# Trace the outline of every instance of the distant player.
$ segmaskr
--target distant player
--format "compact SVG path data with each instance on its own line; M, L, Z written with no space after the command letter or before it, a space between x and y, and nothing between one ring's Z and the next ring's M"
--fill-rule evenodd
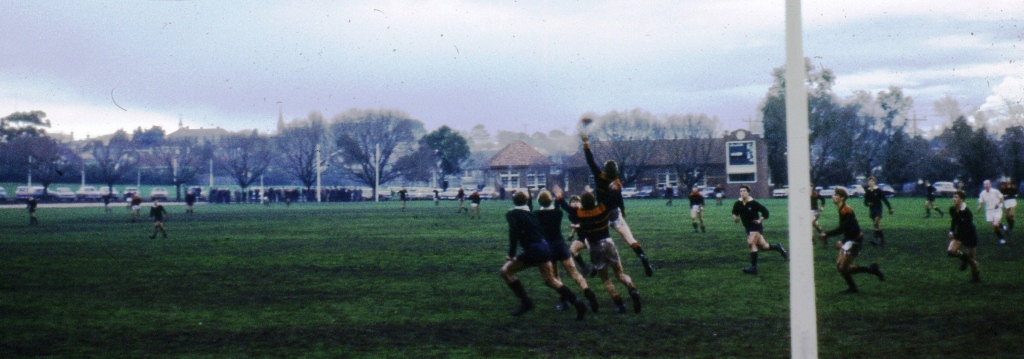
M398 193L400 198L401 204L401 208L404 213L405 208L406 209L407 205L408 195L407 197L408 191L403 187Z
M509 227L509 246L506 262L501 269L501 275L515 295L521 302L520 306L511 311L512 316L519 316L535 308L516 273L533 266L537 267L545 284L558 292L562 301L570 303L576 308L577 320L583 320L586 312L586 305L566 286L555 276L554 267L551 262L551 251L548 243L544 240L542 226L536 215L528 210L527 205L529 195L524 191L517 191L513 197L514 207L506 213L506 219ZM517 253L517 247L522 247L522 253Z
M104 205L104 209L105 213L109 213L113 211L112 210L109 206L112 195L111 193L107 193L102 196L102 198Z
M769 214L768 209L749 196L750 187L744 184L740 189L740 197L734 204L732 211L734 222L738 223L742 221L745 231L748 235L747 242L749 246L751 266L743 269L743 273L758 275L758 254L759 250L772 250L780 252L783 258L788 261L788 254L780 243L769 245L763 235L763 221L769 218Z
M434 195L433 196L433 200L436 208L437 207L439 206L440 196L440 192L436 189L433 190Z
M162 232L163 238L167 238L167 233L163 224L165 216L169 217L169 215L163 206L159 202L156 198L153 201L153 205L150 209L149 217L154 220L154 227L153 234L148 238L155 239L157 232Z
M132 223L136 222L136 221L141 219L141 207L142 199L136 192L130 199L129 204L131 213L130 215L130 219Z
M951 216L951 221L949 234L950 242L946 252L948 256L961 259L960 271L965 270L969 264L972 270L972 276L971 283L976 283L980 282L980 271L977 256L976 249L978 242L978 237L976 228L973 222L973 215L965 203L966 193L962 191L956 191L953 197L953 204L948 211Z
M481 201L481 197L478 191L474 190L474 191L469 197L471 203L470 206L470 219L476 218L481 219L480 209Z
M692 222L693 229L695 233L698 231L698 221L700 232L706 232L706 230L703 213L705 205L704 198L699 192L699 188L694 185L689 195L690 211L690 215Z
M862 241L863 235L853 209L845 203L848 195L844 188L836 188L831 200L836 206L839 212L839 227L827 232L820 232L819 236L824 242L828 237L842 234L844 239L836 244L839 249L837 264L838 270L849 287L841 293L858 293L859 291L853 279L853 274L868 273L876 275L883 282L884 276L876 263L872 263L868 268L858 266L853 264L862 249Z
M458 201L458 213L462 213L464 210L468 213L468 209L464 207L464 203L466 195L464 189L460 187L457 193L456 198Z
M984 188L979 195L979 201L978 210L985 209L985 219L992 227L994 234L997 236L999 244L1006 244L1001 224L1001 220L1003 213L1003 194L997 190L992 188L990 180L986 180L982 183Z
M193 208L196 201L196 195L193 190L189 189L185 197L186 208L186 212L187 214L191 214L195 213Z
M877 181L875 177L869 177L868 182L868 188L864 196L864 205L869 208L869 217L873 220L874 228L874 235L870 243L873 245L885 245L885 240L881 225L882 215L882 203L886 206L890 215L892 215L893 211L890 203L885 195L877 185Z
M675 195L674 192L673 188L670 184L666 184L665 193L665 198L667 199L666 206L670 206L669 207L673 206L673 200Z
M39 224L38 220L36 216L36 212L38 204L34 196L30 196L27 201L27 210L29 214L30 225L37 225Z
M937 190L930 182L930 181L925 180L926 192L926 201L925 205L926 213L926 218L931 218L931 211L933 209L939 213L940 217L943 216L943 212L934 204L936 198Z
M723 199L725 194L725 190L723 186L719 184L714 187L714 193L717 203L718 206L721 206L723 203Z
M1006 218L1006 226L1003 230L1007 232L1012 231L1015 225L1015 211L1017 204L1018 188L1008 176L1000 186L1000 191L1003 195L1004 200L1003 202L1004 214Z

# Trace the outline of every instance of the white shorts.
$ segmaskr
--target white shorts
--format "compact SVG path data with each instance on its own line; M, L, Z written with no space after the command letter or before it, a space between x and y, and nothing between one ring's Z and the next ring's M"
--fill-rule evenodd
M691 206L691 217L693 218L697 217L700 213L701 212L700 205L695 205Z
M1016 199L1005 199L1003 204L1004 206L1004 208L1011 209L1011 208L1015 208L1017 205Z
M471 207L474 208L480 207L479 206L479 204L477 203L471 203Z
M996 224L1000 222L1002 217L1002 209L988 209L985 213L986 222L992 224Z
M139 211L141 207L139 206L141 205L132 205L131 207L133 211Z
M723 194L719 193L714 196L718 199L721 199L723 196Z

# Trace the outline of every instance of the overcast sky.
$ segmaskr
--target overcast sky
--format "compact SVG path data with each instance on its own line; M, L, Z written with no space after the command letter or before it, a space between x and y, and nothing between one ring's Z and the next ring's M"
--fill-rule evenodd
M724 129L746 128L745 120L758 117L758 106L772 82L772 69L784 65L784 1L676 1L584 1L565 4L545 1L272 1L260 2L180 1L0 1L0 117L16 111L43 110L52 122L51 132L74 132L76 139L155 125L174 132L180 117L186 126L274 131L280 110L287 122L317 110L329 118L348 109L399 108L432 130L445 124L462 131L483 123L489 131L571 131L582 113L640 108L656 114L704 113L720 118ZM912 98L923 128L946 122L933 113L933 101L948 94L966 108L997 109L1005 100L1024 101L1024 8L1019 1L858 0L854 1L804 1L804 54L816 63L837 73L836 95L848 98L856 89L876 93L896 85Z

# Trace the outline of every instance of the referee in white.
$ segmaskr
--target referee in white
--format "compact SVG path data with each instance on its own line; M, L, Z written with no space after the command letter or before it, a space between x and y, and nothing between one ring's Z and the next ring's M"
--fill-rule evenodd
M979 196L979 204L978 208L979 212L984 206L986 222L992 225L993 231L999 239L999 244L1004 244L1006 243L1002 229L1001 222L1002 217L1003 197L1002 193L996 189L992 188L990 179L983 182L984 187Z

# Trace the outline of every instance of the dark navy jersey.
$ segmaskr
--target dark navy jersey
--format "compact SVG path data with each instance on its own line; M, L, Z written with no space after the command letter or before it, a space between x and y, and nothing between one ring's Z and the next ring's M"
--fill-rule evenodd
M538 219L541 225L544 238L549 242L564 242L565 240L561 232L561 226L563 215L562 210L555 208L556 209L539 210L534 212Z
M839 210L839 226L832 230L826 232L826 236L835 236L840 234L844 234L844 240L848 241L852 240L856 242L861 242L862 234L860 227L853 209L848 205L844 205Z
M864 196L864 205L870 207L870 208L881 209L883 202L887 208L891 211L891 206L888 200L880 188L875 188L867 190Z
M970 209L965 204L962 210L952 206L949 208L950 220L951 218L950 230L953 234L954 238L970 246L975 245L978 241L977 231L973 221L973 215Z
M516 257L517 246L521 246L524 250L531 245L544 241L542 233L542 227L536 215L530 211L518 209L514 209L506 212L506 219L509 225L509 244L508 257Z
M165 209L162 205L157 205L150 208L150 217L152 217L157 221L163 221L164 217L167 213Z

